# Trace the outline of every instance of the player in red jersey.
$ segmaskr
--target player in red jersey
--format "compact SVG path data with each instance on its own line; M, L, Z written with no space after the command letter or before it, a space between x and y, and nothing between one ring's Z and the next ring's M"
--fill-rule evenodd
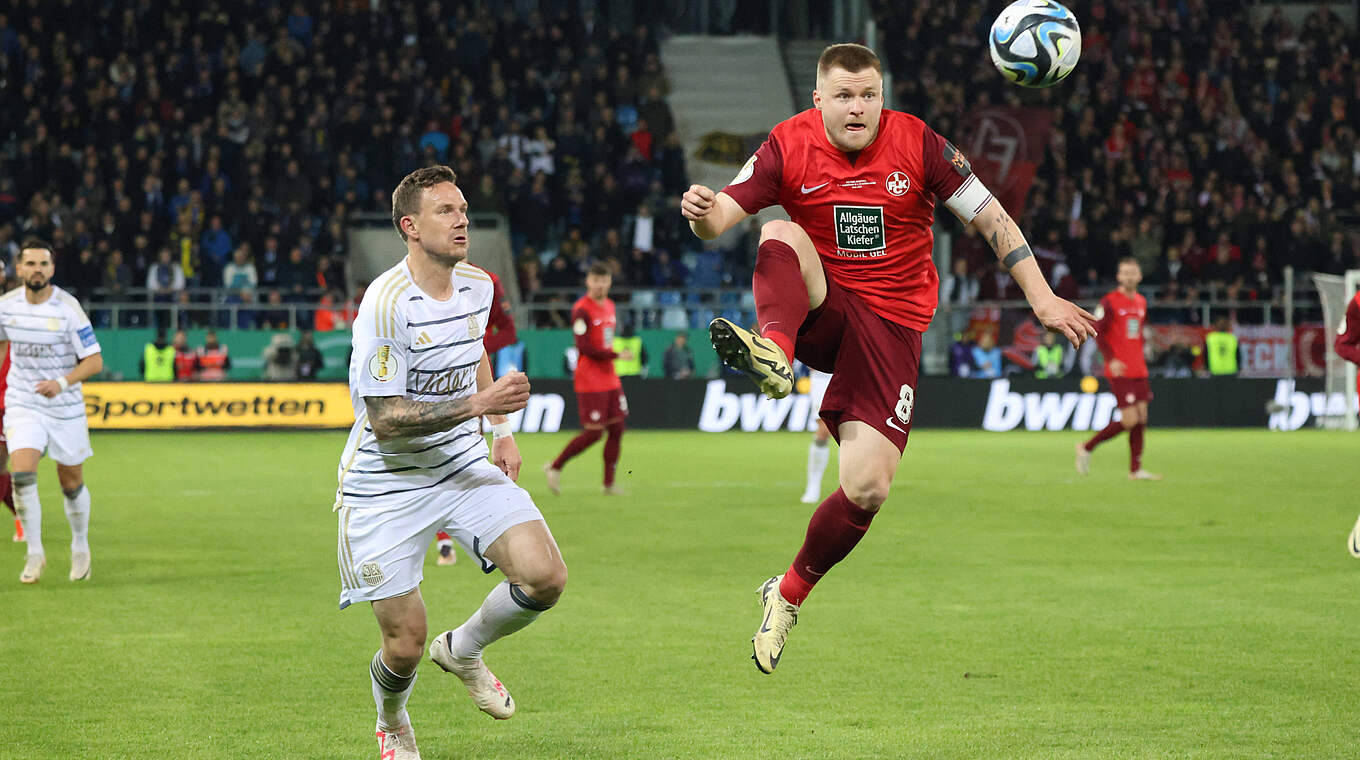
M487 270L483 270L489 275L493 284L493 299L487 315L483 338L484 350L493 360L499 350L514 343L517 339L517 332L509 300L497 275ZM437 565L447 566L456 564L456 556L452 536L444 531L438 531L436 538L436 544L438 551Z
M579 356L573 378L578 404L578 412L583 431L570 441L555 459L543 467L550 490L560 495L560 473L566 463L598 440L605 432L603 493L608 494L622 493L614 484L625 420L628 415L627 402L614 366L614 359L632 357L618 354L612 348L616 325L615 304L607 297L613 278L604 264L595 264L590 267L586 280L588 293L574 304L571 317L575 343Z
M1334 342L1334 349L1341 358L1360 366L1360 292L1357 292L1348 304L1343 320L1338 329L1338 334ZM1348 539L1348 549L1352 555L1360 559L1360 520L1359 518ZM1357 395L1360 396L1360 377L1357 377ZM1355 410L1351 408L1348 413L1354 414Z
M931 260L933 215L937 196L965 223L972 223L1010 269L1042 323L1078 345L1094 332L1094 317L1052 293L1017 225L974 175L964 155L915 116L882 108L882 66L874 52L858 44L828 46L818 63L814 108L776 125L760 149L722 193L694 184L682 197L682 211L698 238L712 239L764 207L781 204L793 221L771 221L762 227L753 282L759 335L720 318L709 326L715 349L726 364L749 375L770 397L783 397L793 388L790 362L795 356L811 368L833 373L820 412L840 447L839 488L814 511L804 542L788 571L770 579L759 589L765 616L753 640L754 659L761 672L773 672L800 607L816 582L855 547L886 498L910 431L922 335L936 311L939 279Z
M1125 431L1129 433L1130 459L1129 478L1135 480L1161 480L1161 476L1144 470L1141 464L1148 413L1148 404L1152 398L1144 354L1143 332L1147 317L1147 300L1136 291L1143 276L1136 258L1126 257L1119 261L1116 279L1120 285L1102 299L1098 308L1097 345L1105 359L1105 374L1120 411L1120 419L1112 421L1088 441L1077 444L1075 466L1079 474L1088 474L1091 454L1095 447Z
M10 364L9 350L6 346L3 362L0 366L0 499L11 512L15 514L15 531L12 537L13 542L21 542L25 540L22 524L17 516L17 512L13 500L13 492L11 475L7 469L8 457L7 440L3 432L4 404L4 398Z

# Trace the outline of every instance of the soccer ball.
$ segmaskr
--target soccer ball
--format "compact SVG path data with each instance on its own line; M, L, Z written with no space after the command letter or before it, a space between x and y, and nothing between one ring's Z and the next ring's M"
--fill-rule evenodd
M1053 85L1065 78L1077 64L1081 49L1081 35L1077 19L1066 7L1052 0L1016 0L1000 13L992 25L988 42L993 63L1010 81L1021 86L1041 88Z

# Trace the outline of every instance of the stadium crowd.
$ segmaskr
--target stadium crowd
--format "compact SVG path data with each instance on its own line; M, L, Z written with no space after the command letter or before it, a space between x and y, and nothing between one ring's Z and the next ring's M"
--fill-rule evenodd
M473 210L507 213L529 285L577 285L590 257L604 258L629 285L680 284L688 279L685 271L654 264L652 252L676 252L686 231L671 208L686 179L654 33L644 25L623 32L588 11L584 15L521 13L511 4L449 2L374 11L368 2L231 2L25 0L0 16L0 251L10 261L22 236L50 238L61 260L59 279L83 298L119 296L143 287L163 301L219 297L242 304L244 327L281 302L345 301L346 220L353 211L389 212L391 187L413 168L436 161L456 166ZM61 20L77 13L94 15L95 23L68 26ZM220 288L219 293L195 294L194 288Z
M525 300L544 288L577 288L590 261L608 262L619 285L656 288L744 286L750 255L731 255L693 239L674 207L687 178L658 52L657 27L612 24L607 4L440 2L375 11L367 0L291 2L23 0L0 16L0 257L9 260L26 234L52 239L60 258L58 280L85 299L123 300L132 291L162 302L218 300L239 304L236 327L280 326L286 304L323 301L345 320L347 248L345 224L352 211L388 212L390 188L412 168L435 161L455 166L473 209L508 215ZM963 143L967 113L987 103L1038 106L1053 111L1053 128L1021 220L1060 293L1090 297L1107 288L1120 255L1136 256L1154 288L1172 297L1276 298L1282 265L1333 272L1360 265L1360 151L1355 128L1360 85L1356 30L1321 10L1298 29L1279 16L1253 25L1244 2L1102 0L1081 9L1084 43L1081 65L1062 86L1032 92L1007 84L990 65L984 44L990 17L978 3L875 4L895 87L891 101ZM1018 297L1012 281L995 267L983 241L959 231L944 302ZM73 13L90 14L98 23L63 25Z
M967 149L966 116L981 105L1012 105L1051 109L1054 124L1020 221L1053 282L1064 295L1099 296L1112 282L1116 261L1127 254L1139 260L1149 285L1173 299L1210 295L1235 301L1270 300L1279 296L1282 266L1336 273L1360 265L1360 60L1355 57L1359 35L1323 6L1297 28L1276 11L1263 23L1253 23L1245 0L1180 0L1176 1L1097 0L1077 10L1083 33L1082 61L1068 79L1052 89L1027 90L1010 85L992 68L985 42L992 18L980 2L876 3L880 33L894 81L893 103L914 112ZM1019 298L1011 278L997 275L984 242L971 235L958 235L953 253L964 261L946 280L949 293L988 298Z

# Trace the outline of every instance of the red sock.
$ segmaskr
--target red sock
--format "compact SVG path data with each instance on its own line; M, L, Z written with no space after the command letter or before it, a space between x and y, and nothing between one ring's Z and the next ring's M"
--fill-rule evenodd
M1144 446L1144 437L1145 425L1140 423L1129 431L1130 459L1130 472L1135 472L1141 469L1141 462Z
M560 470L568 461L582 452L598 440L602 434L602 430L584 430L570 441L558 456L551 464L551 468Z
M620 456L621 440L624 430L624 424L621 420L610 424L608 428L608 435L604 447L604 486L608 487L614 484L616 468Z
M753 280L753 291L760 334L774 342L784 351L788 360L793 362L795 338L808 312L808 294L802 277L796 252L786 243L771 239L763 242L759 245Z
M780 594L790 603L801 605L815 585L830 568L846 557L867 531L875 513L860 507L849 500L839 487L815 511L810 521L804 543L780 585Z
M1086 450L1091 451L1100 444L1120 434L1124 429L1120 421L1112 420L1108 425L1084 444Z
M450 534L443 531L439 531L436 537L438 542L452 541Z
M11 475L8 471L0 472L0 499L12 513L18 514L13 502L12 480Z

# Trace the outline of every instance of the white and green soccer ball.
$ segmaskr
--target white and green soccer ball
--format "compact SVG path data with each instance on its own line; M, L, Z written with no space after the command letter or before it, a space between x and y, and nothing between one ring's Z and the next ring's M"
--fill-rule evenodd
M1038 88L1049 87L1064 79L1078 63L1081 50L1081 34L1077 20L1070 10L1053 0L1016 0L1001 12L992 25L988 39L991 58L996 68L1012 82L1021 86Z

